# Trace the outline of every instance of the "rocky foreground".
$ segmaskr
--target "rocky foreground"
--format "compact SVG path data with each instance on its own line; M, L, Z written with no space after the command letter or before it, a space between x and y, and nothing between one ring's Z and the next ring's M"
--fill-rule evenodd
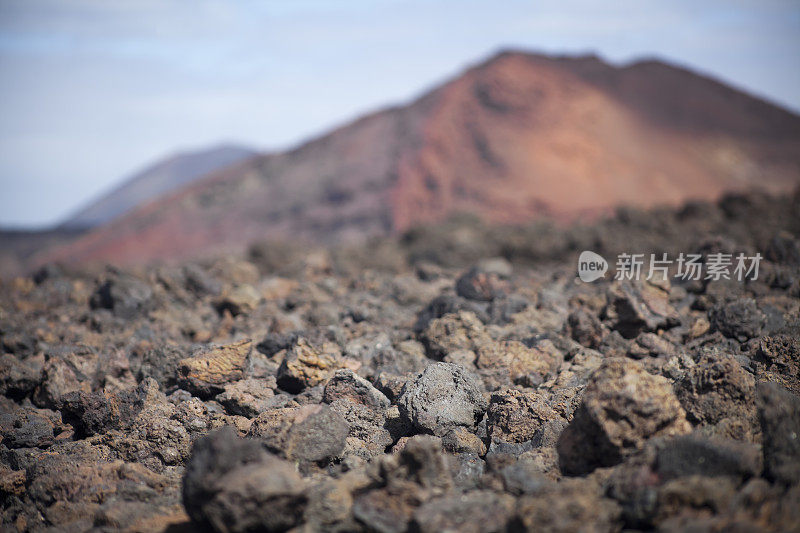
M0 284L0 494L3 531L491 531L618 531L623 530L800 531L800 246L797 196L780 199L737 197L667 213L628 213L580 232L541 227L524 232L462 228L451 233L414 233L402 241L343 252L272 246L254 248L248 256L136 271L67 271L53 266ZM575 258L584 247L604 253L643 243L657 250L759 252L764 256L757 281L677 279L577 281Z

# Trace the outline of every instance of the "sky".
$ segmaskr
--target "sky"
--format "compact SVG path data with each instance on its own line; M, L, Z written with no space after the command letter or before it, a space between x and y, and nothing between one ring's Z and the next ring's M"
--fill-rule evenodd
M59 222L136 171L173 152L224 143L237 143L267 151L285 149L372 110L409 101L501 48L513 48L552 53L596 53L617 65L653 55L708 74L796 111L800 110L800 0L605 0L483 1L461 0L265 0L0 0L0 227L43 227Z

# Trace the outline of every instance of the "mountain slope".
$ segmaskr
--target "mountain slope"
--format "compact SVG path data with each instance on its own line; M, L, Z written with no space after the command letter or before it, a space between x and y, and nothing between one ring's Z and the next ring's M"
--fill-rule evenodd
M61 224L61 229L83 229L95 227L108 222L133 208L179 188L205 175L257 154L255 150L233 145L222 145L206 149L176 154L154 164L126 180L122 184L73 215Z
M260 156L212 175L94 231L45 259L110 260L124 263L177 258L242 246L253 240L271 237L333 241L358 240L366 235L402 231L418 223L439 220L456 211L473 211L491 222L516 223L547 215L564 221L600 214L621 205L648 206L719 197L723 192L759 188L775 193L792 189L800 180L800 117L693 72L653 60L616 68L593 56L555 57L506 51L475 67L410 104L374 113L285 153Z

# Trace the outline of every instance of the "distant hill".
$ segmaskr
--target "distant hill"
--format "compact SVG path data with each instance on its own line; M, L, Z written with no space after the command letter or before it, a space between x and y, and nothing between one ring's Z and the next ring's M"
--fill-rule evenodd
M82 230L59 229L39 230L26 230L4 229L0 228L0 278L23 274L34 264L31 258L43 251L69 243L86 232Z
M679 204L691 199L714 199L726 192L756 188L775 193L792 190L800 181L800 116L702 75L655 59L615 67L594 56L556 57L512 51L498 54L410 103L371 114L286 152L252 157L142 206L39 259L131 263L181 258L241 247L254 240L268 238L338 242L360 240L369 235L400 232L420 223L440 220L455 212L469 211L493 223L520 223L542 216L564 221L593 217L624 205L643 207Z
M219 145L211 148L176 154L154 164L130 178L114 189L55 227L42 230L8 229L0 228L0 275L20 274L38 262L33 258L47 253L52 248L64 247L91 229L106 223L136 207L160 197L210 173L257 155L256 151L243 147L228 145Z
M60 229L87 229L104 224L125 213L131 209L179 188L203 176L235 163L256 155L256 151L248 148L231 145L222 145L206 149L175 154L150 166L127 179L120 185L71 216L60 225Z

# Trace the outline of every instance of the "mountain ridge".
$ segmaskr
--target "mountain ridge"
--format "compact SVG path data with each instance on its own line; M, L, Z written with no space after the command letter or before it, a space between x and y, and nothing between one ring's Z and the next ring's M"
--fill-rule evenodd
M597 216L624 205L640 206L673 205L696 199L714 199L724 193L758 188L774 193L792 190L800 178L800 117L704 75L652 59L616 68L596 56L551 56L504 50L402 106L390 106L356 119L285 152L257 156L241 164L221 170L136 210L63 248L42 256L42 260L116 261L123 263L176 259L219 250L239 248L256 239L281 238L347 242L373 235L405 231L417 223L436 222L457 211L471 211L493 223L517 223L545 216L564 221Z

